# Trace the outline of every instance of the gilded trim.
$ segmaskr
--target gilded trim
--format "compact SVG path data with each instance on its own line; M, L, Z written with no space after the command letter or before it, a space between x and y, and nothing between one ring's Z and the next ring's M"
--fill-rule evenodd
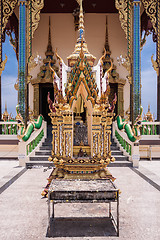
M32 10L31 8L32 14L32 39L34 35L35 30L36 31L37 30L39 22L40 22L40 12L41 10L44 6L44 0L37 0L39 1L35 0L31 0L32 2Z
M124 30L126 39L127 39L127 4L128 0L115 0L115 6L116 8L119 12L119 18L121 25L122 29Z
M7 57L5 53L5 60L0 63L0 77L2 73L5 68L5 64L6 64L8 58Z
M9 18L12 14L15 8L18 1L19 0L2 0L3 8L3 12L2 27L2 33L3 33L6 26Z
M156 11L157 3L159 1L155 0L142 0L142 3L144 8L147 15L148 16L150 17L152 24L156 34L157 34L156 21L156 15L157 9Z

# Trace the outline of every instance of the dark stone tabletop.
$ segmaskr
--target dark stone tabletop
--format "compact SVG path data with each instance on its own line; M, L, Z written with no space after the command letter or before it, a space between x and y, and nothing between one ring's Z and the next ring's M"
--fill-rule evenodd
M117 194L115 193L118 191L115 186L111 181L107 179L101 180L63 180L53 179L51 183L49 190L50 194L50 199L55 200L99 200L116 199Z

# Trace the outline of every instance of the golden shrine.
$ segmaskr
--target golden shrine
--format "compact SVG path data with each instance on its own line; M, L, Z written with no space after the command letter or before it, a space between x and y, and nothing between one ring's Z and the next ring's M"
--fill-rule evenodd
M100 179L102 178L115 180L114 178L106 168L110 161L114 161L114 159L111 155L111 151L110 147L111 143L111 127L116 101L116 94L111 106L108 99L110 93L109 80L109 73L112 69L112 62L111 66L105 74L103 78L101 73L100 80L100 89L102 89L101 85L105 80L106 87L105 91L99 91L93 70L96 71L94 65L95 57L89 53L86 42L84 38L84 23L83 16L82 1L80 1L79 30L79 36L76 43L74 52L68 57L67 80L65 87L65 93L63 97L62 87L63 79L63 70L60 74L59 85L57 82L57 75L53 68L49 65L53 73L54 85L54 103L50 98L50 94L48 94L48 100L50 112L49 115L51 119L53 139L52 142L52 156L49 157L49 161L53 161L55 168L49 178L49 184L53 178L76 179ZM102 71L104 54L99 61L97 66L101 69L100 74ZM60 69L62 69L64 63L60 56L56 53L60 65ZM43 193L45 196L46 190Z

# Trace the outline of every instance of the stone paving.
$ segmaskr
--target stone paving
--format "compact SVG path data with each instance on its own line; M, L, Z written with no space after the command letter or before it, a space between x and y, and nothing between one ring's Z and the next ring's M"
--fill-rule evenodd
M13 161L9 160L0 160L0 179L5 176L12 170L14 169L12 168L15 168L19 166L19 161L17 160L11 160Z
M68 203L64 204L57 204L55 207L55 215L56 219L54 232L55 237L49 239L60 240L102 240L106 239L113 240L119 239L120 240L160 240L160 191L155 188L151 183L147 181L130 168L126 167L110 168L111 173L118 179L114 182L121 191L120 204L120 237L116 237L114 231L108 231L105 221L108 209L107 208L107 204L72 204ZM46 184L46 179L51 171L51 170L44 172L42 167L39 169L29 169L4 191L0 194L0 222L1 224L0 239L4 240L13 239L11 240L48 239L47 235L47 215L48 217L46 199L42 198L40 194ZM152 167L148 169L154 171L154 162L152 162ZM160 169L160 162L155 167ZM146 169L150 162L146 162Z

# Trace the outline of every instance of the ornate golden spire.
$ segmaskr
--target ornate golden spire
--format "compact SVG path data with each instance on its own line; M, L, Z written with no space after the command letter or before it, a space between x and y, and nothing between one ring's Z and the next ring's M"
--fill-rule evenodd
M110 51L109 47L108 34L108 24L107 15L106 17L106 29L105 42L105 47L106 51Z
M79 32L79 36L77 40L77 43L76 43L74 52L67 58L68 60L68 65L72 67L75 63L77 59L79 56L81 49L81 41L83 37L83 42L82 46L85 57L87 58L90 65L91 66L93 66L94 62L96 58L97 57L95 57L91 54L90 53L88 50L88 48L86 42L84 38L84 18L83 11L82 0L77 0L78 4L80 5L79 22L79 26L78 30Z
M147 120L151 122L153 121L153 115L150 111L150 104L148 104L148 112L146 114Z
M50 20L50 15L49 17L49 28L48 39L47 52L52 52L52 48L51 39L51 30L50 25L51 27Z
M50 15L49 17L49 23L48 40L47 49L45 53L46 57L43 60L43 64L40 68L40 72L37 75L37 77L38 81L45 82L53 82L52 72L50 68L50 65L54 71L58 74L58 67L54 64L56 64L56 60L54 58L54 51L52 50L51 35L51 30ZM35 81L34 79L33 81ZM32 84L32 81L31 82Z

